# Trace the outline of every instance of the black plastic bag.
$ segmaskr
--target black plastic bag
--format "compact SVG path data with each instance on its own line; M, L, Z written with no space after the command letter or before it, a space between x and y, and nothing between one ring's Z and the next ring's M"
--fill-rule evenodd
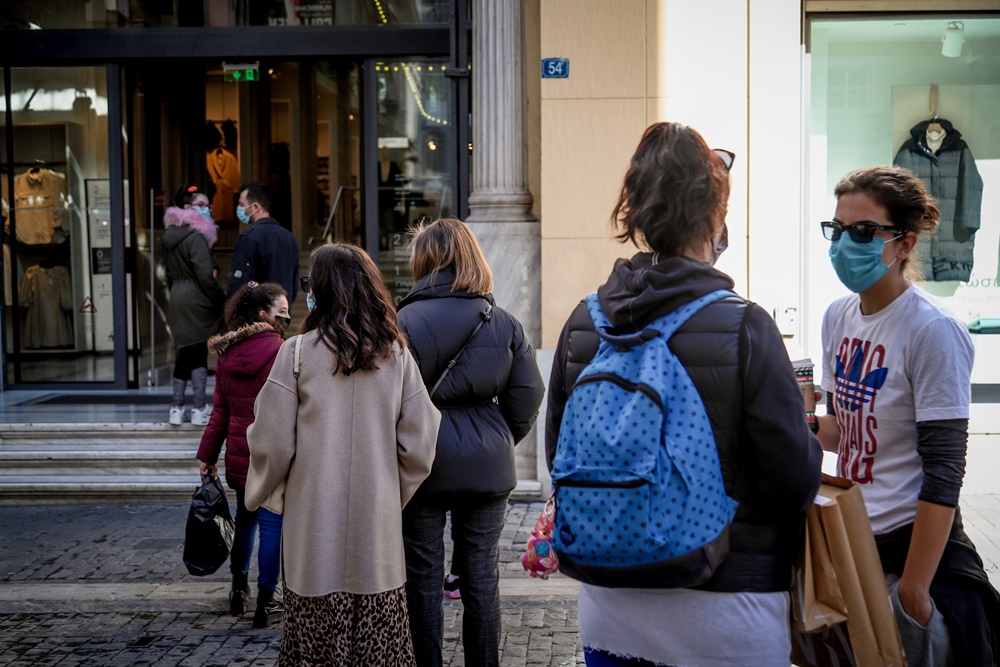
M216 572L229 557L235 531L235 527L225 492L218 478L207 476L194 494L187 518L183 556L183 561L190 574L197 576L205 576Z

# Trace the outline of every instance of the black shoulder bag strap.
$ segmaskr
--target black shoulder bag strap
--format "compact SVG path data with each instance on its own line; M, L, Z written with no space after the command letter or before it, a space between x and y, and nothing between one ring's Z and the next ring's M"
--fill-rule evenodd
M429 391L429 396L433 397L442 382L457 363L459 358L472 340L485 323L490 320L493 306L487 301L486 308L479 313L481 319L477 324L463 346L448 363L446 367L436 381Z

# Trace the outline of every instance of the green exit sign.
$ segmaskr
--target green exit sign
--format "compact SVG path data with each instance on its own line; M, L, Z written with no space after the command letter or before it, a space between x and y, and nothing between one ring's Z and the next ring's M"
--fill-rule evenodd
M247 69L245 70L229 70L224 73L224 80L227 82L254 81L259 81L259 71L256 69Z
M243 81L254 82L259 81L259 66L257 63L251 64L223 64L224 81L229 82L239 82Z

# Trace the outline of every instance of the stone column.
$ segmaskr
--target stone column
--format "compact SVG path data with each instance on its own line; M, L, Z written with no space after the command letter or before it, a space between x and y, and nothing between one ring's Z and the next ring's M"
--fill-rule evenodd
M521 322L532 345L537 348L541 340L540 277L540 225L531 212L533 199L527 184L526 95L524 57L524 0L473 0L473 31L472 84L473 102L470 212L467 221L482 246L494 276L494 295L498 305L511 313ZM517 449L519 485L523 491L537 486L534 431Z

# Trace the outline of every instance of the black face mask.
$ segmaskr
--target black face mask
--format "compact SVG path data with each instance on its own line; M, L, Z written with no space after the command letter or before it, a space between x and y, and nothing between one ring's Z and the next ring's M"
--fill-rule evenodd
M273 315L275 320L283 329L287 329L291 323L291 319L292 318L278 315Z

